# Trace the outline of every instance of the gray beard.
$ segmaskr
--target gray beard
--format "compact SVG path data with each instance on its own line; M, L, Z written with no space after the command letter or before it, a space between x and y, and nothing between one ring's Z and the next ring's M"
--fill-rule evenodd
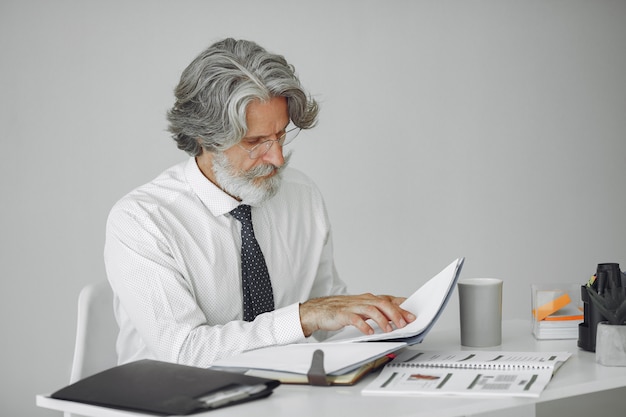
M213 161L213 172L219 186L228 194L241 200L243 204L255 206L260 204L272 197L277 193L281 183L283 170L288 164L292 153L288 153L284 158L285 162L281 167L276 167L271 164L260 165L249 170L236 172L227 157L222 153L219 152L214 154ZM258 178L266 176L275 170L277 170L276 174L270 178L264 179L255 182Z

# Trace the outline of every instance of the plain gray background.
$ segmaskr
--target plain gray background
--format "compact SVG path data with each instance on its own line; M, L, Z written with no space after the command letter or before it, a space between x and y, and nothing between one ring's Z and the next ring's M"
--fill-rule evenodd
M49 392L68 383L73 347L77 295L84 284L105 279L102 257L104 226L108 210L118 198L186 157L167 135L165 119L181 71L204 47L225 36L253 39L271 51L283 54L294 64L303 84L322 105L319 126L294 141L292 165L308 173L323 191L334 227L336 266L354 292L409 294L454 259L465 255L464 277L496 277L504 279L504 318L527 318L529 311L531 282L586 282L599 262L626 262L626 163L626 2L622 1L254 1L156 1L0 0L0 182L2 193L0 252L2 347L0 408L5 416L42 416L58 414L35 408L34 394ZM458 326L458 299L455 294L439 325Z

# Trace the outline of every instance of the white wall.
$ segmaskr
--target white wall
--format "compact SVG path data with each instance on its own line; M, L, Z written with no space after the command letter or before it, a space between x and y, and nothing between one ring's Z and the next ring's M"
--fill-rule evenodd
M528 316L529 284L537 281L584 282L600 262L621 262L626 268L626 194L624 190L626 142L626 1L288 1L46 1L0 0L0 182L2 193L0 247L0 314L2 326L0 414L18 416L57 415L34 407L34 395L62 387L69 378L78 290L86 283L105 278L102 260L104 222L109 208L119 197L185 157L168 137L164 114L172 103L172 91L183 68L207 45L225 36L253 39L295 63L303 83L322 103L320 127L299 137L292 164L308 173L323 190L334 226L338 269L354 291L409 293L459 255L467 257L463 276L495 276L505 279L505 318ZM458 323L456 295L441 321L444 326Z

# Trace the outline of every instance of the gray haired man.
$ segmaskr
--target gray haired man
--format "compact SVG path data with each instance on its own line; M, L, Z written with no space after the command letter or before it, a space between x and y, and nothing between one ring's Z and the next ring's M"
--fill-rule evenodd
M271 53L251 41L225 39L207 48L184 71L175 92L176 102L168 114L169 128L179 148L191 155L189 159L167 170L152 181L132 191L113 206L107 222L105 252L107 274L115 296L115 312L120 328L118 343L119 363L148 358L206 367L219 358L258 347L303 341L318 331L334 331L351 324L366 334L374 331L365 320L372 319L384 330L404 326L416 317L398 306L404 298L382 295L349 295L334 266L331 228L322 197L314 183L302 173L287 166L289 155L283 149L301 130L315 127L319 106L302 87L292 67L282 56Z

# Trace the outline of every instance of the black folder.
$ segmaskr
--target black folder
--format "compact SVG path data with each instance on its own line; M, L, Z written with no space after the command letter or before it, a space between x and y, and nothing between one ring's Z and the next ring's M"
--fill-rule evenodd
M145 359L114 367L81 380L57 391L51 395L52 398L120 409L144 412L161 415L185 415L262 398L269 396L280 383L279 381L234 373Z

